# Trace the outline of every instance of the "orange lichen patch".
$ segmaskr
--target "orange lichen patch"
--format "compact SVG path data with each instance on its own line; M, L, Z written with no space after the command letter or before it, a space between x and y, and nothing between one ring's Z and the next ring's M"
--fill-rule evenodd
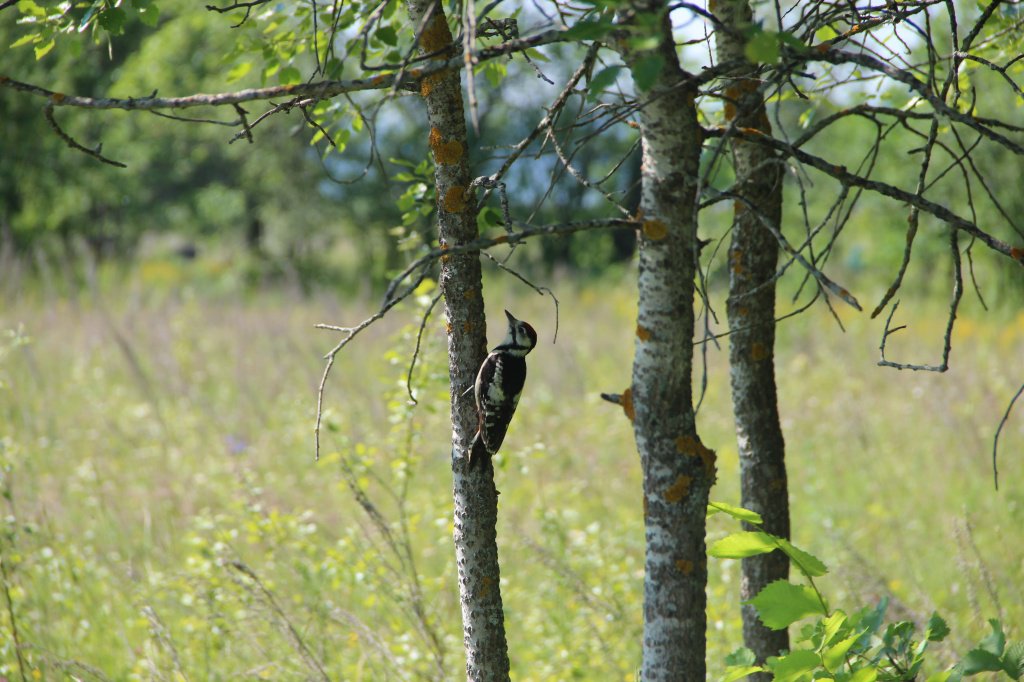
M443 203L443 208L450 213L461 213L466 209L467 205L466 190L464 186L456 185L451 187L446 191Z
M642 227L644 235L649 239L656 241L663 240L668 234L668 226L663 222L656 219L644 221Z
M484 576L482 579L478 596L482 598L488 596L492 588L493 584L493 579L488 576Z
M651 337L651 331L643 326L638 324L636 328L636 336L642 341L648 341Z
M692 477L684 475L680 475L672 485L665 491L664 495L667 502L674 504L679 502L685 497L689 490L690 485L692 481Z
M508 240L508 236L506 235L500 235L496 237L493 240L495 244L502 244L507 242Z
M679 437L675 440L675 444L677 451L686 456L699 458L706 473L710 476L714 475L716 458L714 451L708 448L698 439L689 435L684 435Z
M370 80L371 85L380 85L389 77L382 74L379 75L373 76Z
M751 348L751 359L756 362L762 361L768 358L770 355L768 348L763 344L759 342L755 342Z
M474 288L470 288L465 291L463 295L464 299L469 300L474 298L477 294L477 290Z
M462 331L467 334L473 331L474 325L469 321L465 321L462 326Z
M462 159L463 153L463 146L459 141L455 140L445 142L441 132L437 127L432 127L428 137L428 143L434 155L435 162L439 164L453 164L457 163Z
M1010 252L1010 256L1015 259L1019 261L1024 262L1024 249L1019 248L1015 247L1011 247Z
M745 268L742 262L742 252L738 250L730 252L730 268L733 273L737 275L741 275L745 272Z
M684 559L679 559L675 561L676 567L685 575L690 575L693 571L694 567L694 563L692 561Z
M428 138L428 144L432 150L437 146L443 143L443 137L441 131L436 127L432 127L429 133Z
M439 164L455 164L461 161L463 154L463 147L461 143L455 139L446 143L437 145L434 149L435 162Z
M53 93L51 96L51 101L54 103L61 103L65 99L66 95L62 93Z
M420 84L420 93L423 98L429 96L435 86L443 80L444 76L444 72L438 72L429 75L423 78Z
M452 43L452 36L446 21L441 13L438 13L433 16L423 31L420 37L420 44L425 52L430 53L439 51L451 45Z
M632 398L632 392L631 388L627 388L623 393L621 397L621 403L625 414L630 421L633 422L635 418L635 411Z
M774 478L769 483L769 489L773 491L780 491L786 488L786 478Z
M445 329L446 327L446 333L450 335L452 332L453 328L450 322L446 322Z

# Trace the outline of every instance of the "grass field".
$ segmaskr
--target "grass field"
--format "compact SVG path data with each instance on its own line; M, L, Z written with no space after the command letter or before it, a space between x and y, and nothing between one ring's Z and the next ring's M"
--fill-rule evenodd
M114 295L22 295L0 303L0 461L2 472L4 598L0 606L0 678L21 679L13 641L16 626L29 679L165 680L308 679L376 680L462 677L461 627L451 541L448 400L442 322L432 318L413 380L418 406L407 400L405 374L427 293L368 330L340 356L327 387L323 458L313 462L313 419L323 354L337 339L312 324L358 322L373 302L272 293L229 296L149 284L138 273ZM991 436L1024 374L1024 314L1004 310L983 314L969 306L961 316L950 373L905 373L876 367L879 324L843 311L844 334L821 307L782 325L777 362L789 466L795 542L821 557L833 570L820 583L834 606L852 610L890 597L890 617L924 620L937 608L954 628L945 662L987 633L986 618L1001 617L1012 638L1024 637L1024 475L1024 405L1010 420L1002 437L999 492L992 491ZM541 336L523 401L498 463L502 581L515 680L633 680L639 665L643 552L639 469L628 422L597 394L626 388L631 368L634 292L628 278L619 283L556 286L562 309L556 345L552 301L504 283L488 286L491 340L500 335L501 307L533 322ZM719 482L711 497L738 504L737 455L731 428L725 348L708 350L709 386L698 417L703 441L719 452ZM709 668L719 672L725 654L739 646L737 562L711 561ZM941 349L942 308L925 307L889 351L915 361L935 361ZM734 529L716 516L708 529L712 539ZM366 493L361 507L352 488Z

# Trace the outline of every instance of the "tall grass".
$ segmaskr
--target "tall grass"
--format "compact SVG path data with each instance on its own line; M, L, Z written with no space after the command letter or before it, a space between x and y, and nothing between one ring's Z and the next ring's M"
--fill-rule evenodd
M442 319L429 321L409 401L404 377L428 294L399 308L343 351L327 384L323 459L313 462L312 430L321 360L336 338L312 328L315 322L352 323L365 317L373 302L273 293L245 296L209 295L188 286L152 288L139 274L125 289L71 299L25 293L0 307L0 457L4 514L1 545L8 597L0 606L0 674L9 678L150 679L454 679L461 676L461 626L451 543L448 400ZM879 325L844 313L845 334L821 308L783 324L777 361L791 481L794 539L833 567L821 585L836 605L851 609L890 597L897 616L924 619L937 607L953 624L955 648L985 634L985 618L999 616L1017 638L1024 628L1020 581L1024 566L1024 414L1013 415L1003 434L999 493L991 488L991 438L1004 408L1024 375L1024 313L964 311L955 340L953 369L945 375L902 373L876 367ZM541 336L519 412L497 462L503 592L516 680L632 680L639 668L643 542L640 478L628 420L597 395L628 386L635 320L632 287L610 281L584 286L566 282L555 288L562 305L556 344L552 300L502 282L488 283L492 340L501 335L502 306L535 324ZM698 417L703 440L719 454L719 481L712 498L738 503L738 464L730 413L725 349L708 349L708 391ZM738 563L714 560L709 566L710 668L719 671L724 655L739 646ZM941 351L942 309L922 308L902 347L894 340L890 353L931 360ZM716 516L708 531L713 538L732 529ZM24 661L15 656L14 627L18 630Z

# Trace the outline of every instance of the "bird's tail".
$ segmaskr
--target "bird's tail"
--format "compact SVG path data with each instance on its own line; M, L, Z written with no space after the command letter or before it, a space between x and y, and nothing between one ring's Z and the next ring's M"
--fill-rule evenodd
M488 458L490 454L487 449L480 431L478 431L469 449L468 457L467 468L472 469L479 463Z

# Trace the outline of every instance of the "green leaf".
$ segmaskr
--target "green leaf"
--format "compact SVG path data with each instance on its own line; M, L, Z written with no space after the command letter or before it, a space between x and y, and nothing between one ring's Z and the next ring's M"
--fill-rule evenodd
M1019 680L1024 674L1024 640L1011 641L1007 646L1003 656L1003 668L1006 673L1015 680Z
M51 37L49 41L41 45L37 45L34 50L36 60L42 59L47 54L55 47L55 38Z
M823 630L821 638L821 648L828 646L840 631L842 627L847 621L847 616L843 611L839 610L822 621Z
M388 25L379 27L374 35L379 40L389 46L396 46L398 41L397 33L394 27Z
M114 7L101 12L97 18L100 25L112 35L120 35L124 32L124 28L127 21L127 13L119 7Z
M614 65L606 68L597 73L591 80L589 86L589 91L592 95L596 95L613 85L617 79L619 72L623 70L624 66L620 65Z
M158 26L160 13L158 7L154 5L140 8L139 11L139 17L141 22L148 27L154 27Z
M753 651L745 647L741 647L725 657L725 664L730 667L745 666L753 666L756 660L756 657Z
M653 54L644 57L637 61L631 69L634 82L639 90L643 91L647 91L655 84L663 69L665 61L661 55Z
M727 514L738 521L743 521L757 525L761 525L764 521L759 513L741 507L737 507L726 502L708 502L708 516L713 516L719 513Z
M752 62L757 63L774 64L779 60L780 54L779 36L775 32L758 31L747 41L744 52L747 59Z
M1003 663L997 655L987 650L978 648L971 650L964 658L961 662L963 673L968 676L977 674L981 672L997 672L1003 670Z
M713 543L708 550L708 555L719 558L730 558L739 559L768 553L778 548L779 538L760 531L743 531L731 534Z
M784 580L778 580L766 586L757 596L747 602L754 605L762 622L770 629L780 630L805 617L813 615L824 615L825 610L817 594L812 588L795 585Z
M707 515L709 517L719 513L724 513L737 520L757 525L761 525L763 522L761 515L756 512L722 502L713 501L708 504Z
M301 74L298 68L292 66L288 66L281 69L278 75L279 82L283 85L297 84L297 83L301 82Z
M839 642L822 653L822 659L825 666L829 671L834 672L838 670L842 665L850 649L857 641L863 633L858 633Z
M580 21L566 31L563 35L565 39L569 40L578 41L597 40L602 38L614 28L611 17L608 17L595 20L586 20Z
M1001 623L998 619L990 619L989 623L992 629L992 634L987 637L979 643L979 648L992 653L996 656L1001 656L1005 647L1005 637Z
M28 15L36 17L46 17L46 10L38 5L32 0L21 0L17 3L17 7L20 13L24 15Z
M937 612L933 612L928 622L925 635L928 641L941 641L950 634L950 629L945 621Z
M813 671L820 665L820 658L815 652L806 650L798 650L781 657L770 657L767 661L768 666L774 674L774 682L802 682L812 679Z
M231 69L226 76L226 81L229 83L237 81L247 75L251 70L254 65L250 62L241 62Z
M15 48L20 47L26 44L37 41L39 39L39 35L35 33L31 33L23 36L9 46L11 48Z
M859 669L849 678L849 682L876 682L878 675L877 669L873 667L863 668Z
M730 667L726 669L725 674L721 679L720 682L734 682L745 678L755 673L764 671L763 667L750 665L752 666L742 666Z
M781 548L789 557L797 569L802 573L810 577L818 577L826 574L828 570L824 563L814 556L807 552L792 545L788 540L780 539Z

